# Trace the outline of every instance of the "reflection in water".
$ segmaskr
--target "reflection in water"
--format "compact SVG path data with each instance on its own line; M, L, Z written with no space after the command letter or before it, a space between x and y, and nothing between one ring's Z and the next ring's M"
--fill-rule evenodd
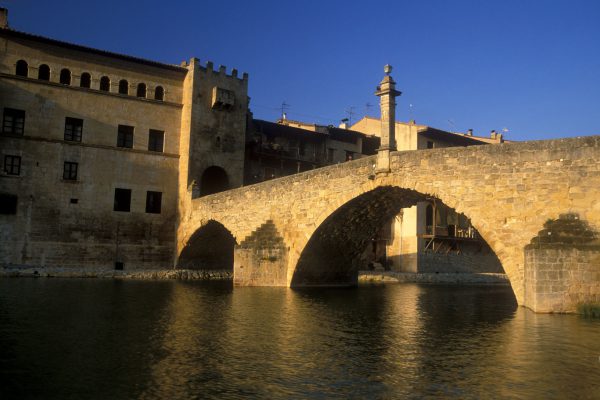
M227 284L188 282L141 282L90 280L0 279L0 387L0 398L93 398L410 398L433 397L474 398L504 397L529 398L595 398L600 392L600 321L565 315L538 315L516 306L509 287L390 285L340 289L234 288Z

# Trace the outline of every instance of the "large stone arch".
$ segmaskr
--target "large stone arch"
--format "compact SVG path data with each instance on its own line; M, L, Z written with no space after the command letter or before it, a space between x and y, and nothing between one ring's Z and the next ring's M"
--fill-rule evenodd
M179 253L176 264L178 268L210 270L224 270L233 271L234 248L237 243L235 238L229 229L219 222L213 220L209 220L202 225L187 239L185 244Z
M357 256L365 247L367 241L383 224L397 214L401 210L433 196L452 208L456 208L456 204L446 202L442 193L422 193L410 188L401 187L393 183L393 179L384 178L372 183L358 186L348 194L350 198L340 205L339 200L325 207L315 221L314 230L307 236L306 240L296 243L295 253L291 255L288 279L291 286L339 283L346 284L355 284L357 268L355 261ZM463 214L470 219L472 225L478 230L483 225L472 218L472 214L463 209ZM511 281L519 281L515 268L506 273ZM327 264L329 270L318 269L318 264ZM494 247L490 246L491 250L495 252Z

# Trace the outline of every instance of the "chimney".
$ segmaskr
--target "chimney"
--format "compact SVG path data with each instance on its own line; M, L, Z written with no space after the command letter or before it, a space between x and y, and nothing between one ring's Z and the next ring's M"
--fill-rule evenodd
M4 28L4 29L8 28L8 9L4 8L0 8L0 28Z
M494 130L492 130L490 136L490 138L495 140L497 135L497 132Z
M465 134L468 136L473 136L473 129L468 129L467 133Z

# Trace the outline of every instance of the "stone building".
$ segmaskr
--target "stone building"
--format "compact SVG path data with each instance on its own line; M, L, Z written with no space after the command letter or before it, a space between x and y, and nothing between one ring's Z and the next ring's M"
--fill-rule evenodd
M248 127L247 136L245 164L245 184L251 184L296 173L307 171L316 168L360 158L365 155L374 155L379 144L379 137L369 136L356 131L329 126L302 123L281 118L277 123L256 119L252 119Z
M3 165L0 179L0 264L49 266L115 268L171 267L174 263L175 235L178 217L192 197L243 185L248 76L222 67L215 69L211 61L202 65L195 58L177 65L165 64L68 43L10 29L7 23L7 9L0 9L0 105L3 121L0 137L0 161Z

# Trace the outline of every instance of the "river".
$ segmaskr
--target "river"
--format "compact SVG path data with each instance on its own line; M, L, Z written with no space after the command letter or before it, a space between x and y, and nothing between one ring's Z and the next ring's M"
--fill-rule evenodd
M600 398L600 321L573 315L543 315L517 306L509 286L453 286L397 284L330 289L294 290L286 288L232 288L229 282L141 281L90 279L12 278L0 280L0 399L42 398L47 399L151 399L296 398L300 399L399 398Z

